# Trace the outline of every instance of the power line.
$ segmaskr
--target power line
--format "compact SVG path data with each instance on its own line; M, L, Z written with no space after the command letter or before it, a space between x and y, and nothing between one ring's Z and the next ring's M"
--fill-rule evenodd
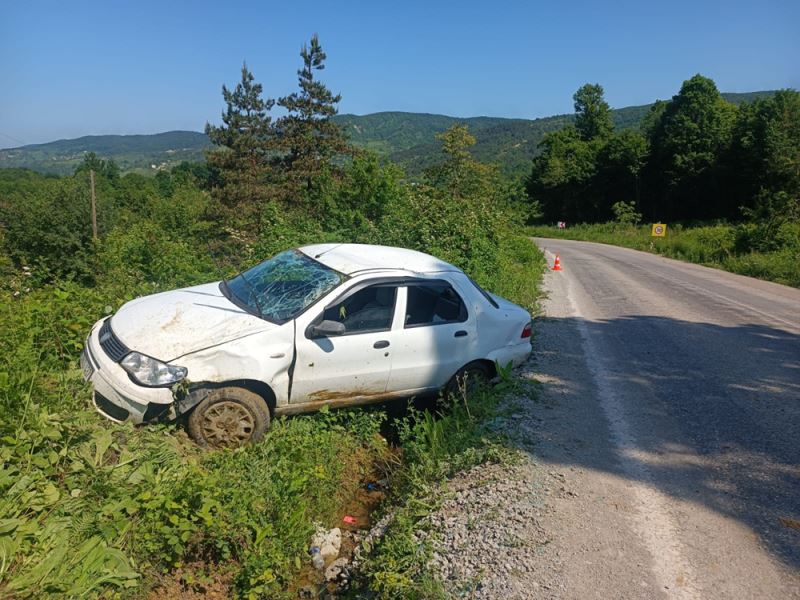
M0 136L2 136L19 144L20 145L26 145L26 143L25 142L14 137L6 134L2 132L0 132Z

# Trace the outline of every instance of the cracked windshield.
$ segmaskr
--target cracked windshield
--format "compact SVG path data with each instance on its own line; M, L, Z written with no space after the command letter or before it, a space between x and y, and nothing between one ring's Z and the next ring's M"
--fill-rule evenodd
M298 251L288 251L279 254L246 271L227 282L227 287L237 299L268 320L279 322L293 318L342 281L344 276Z

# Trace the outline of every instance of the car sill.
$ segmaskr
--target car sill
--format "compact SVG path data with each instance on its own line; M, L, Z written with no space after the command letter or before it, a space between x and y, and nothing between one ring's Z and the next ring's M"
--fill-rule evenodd
M327 400L313 401L291 404L276 407L274 411L275 416L292 415L317 411L324 407L335 408L343 408L383 402L436 392L438 388L422 388L414 390L410 390L399 392L391 392L365 396L357 396Z

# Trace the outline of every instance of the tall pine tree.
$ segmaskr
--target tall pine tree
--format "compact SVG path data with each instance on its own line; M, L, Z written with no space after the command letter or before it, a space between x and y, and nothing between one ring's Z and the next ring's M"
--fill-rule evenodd
M337 106L341 99L339 94L334 95L322 82L315 78L315 73L325 68L326 55L321 46L318 36L314 33L308 45L304 45L300 53L303 60L303 66L298 72L299 91L278 99L278 105L285 109L288 114L278 119L277 124L285 176L291 193L307 193L312 189L315 179L324 171L340 172L334 161L335 157L348 153L350 149L344 132L331 118L338 113Z
M218 173L218 184L211 192L225 213L233 213L237 218L247 220L258 211L262 203L270 200L274 195L271 185L275 140L274 126L269 113L275 100L262 98L263 86L256 82L252 73L244 63L241 70L241 80L232 91L223 85L222 90L223 98L227 106L222 115L222 124L218 126L206 124L205 131L215 147L207 152L206 156L209 166Z

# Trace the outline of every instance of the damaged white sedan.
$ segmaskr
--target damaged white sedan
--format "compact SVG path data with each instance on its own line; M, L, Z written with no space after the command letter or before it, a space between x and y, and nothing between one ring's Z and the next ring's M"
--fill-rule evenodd
M93 384L96 410L111 420L139 423L184 418L190 435L203 446L232 446L259 439L268 427L271 416L368 403L438 391L463 379L491 379L497 365L520 364L530 355L530 315L523 308L483 290L458 268L431 256L407 249L354 244L319 244L283 252L228 280L137 298L93 326L80 359L85 378Z

